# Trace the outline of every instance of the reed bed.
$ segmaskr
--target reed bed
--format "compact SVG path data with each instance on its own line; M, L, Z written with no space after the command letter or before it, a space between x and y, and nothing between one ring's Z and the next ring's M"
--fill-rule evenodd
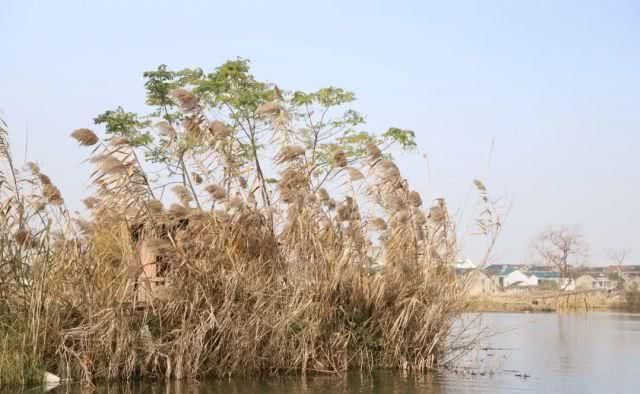
M443 200L424 210L421 196L411 189L395 163L374 144L369 144L359 161L337 149L320 175L316 175L315 151L284 138L276 139L269 164L245 166L242 172L234 155L228 155L235 125L207 117L197 97L187 90L174 93L185 122L164 122L157 127L176 144L179 182L174 182L176 169L168 169L163 184L150 172L129 140L121 136L105 140L89 129L74 130L72 137L88 150L92 167L92 195L84 201L88 212L82 217L71 215L55 183L34 163L16 170L8 147L6 126L2 128L2 159L0 300L1 348L23 360L14 378L0 378L0 384L31 382L33 371L48 370L72 380L190 379L206 376L269 375L293 373L341 373L350 369L389 368L417 372L436 367L452 347L447 334L465 306L464 289L448 267L456 256L455 232ZM258 107L256 114L272 125L286 115L284 105L269 101ZM266 167L277 173L276 183L259 182ZM179 141L198 141L198 149L187 150ZM5 376L7 355L0 362Z
M544 312L567 311L583 311L617 309L633 310L633 304L624 301L624 296L616 292L610 293L598 291L570 292L558 295L556 291L543 291L529 294L498 294L469 297L466 310L474 312Z

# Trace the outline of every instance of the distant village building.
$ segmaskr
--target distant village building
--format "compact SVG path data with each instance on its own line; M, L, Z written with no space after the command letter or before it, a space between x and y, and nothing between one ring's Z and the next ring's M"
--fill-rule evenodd
M554 272L555 270L556 269L552 266L548 265L527 265L525 269L528 272Z
M484 269L484 273L491 278L497 288L502 289L506 287L510 284L521 279L517 274L507 279L507 277L515 271L526 267L523 265L494 264L489 266Z
M590 290L594 288L595 282L596 282L594 277L589 274L583 274L576 279L576 288L579 290Z
M507 288L513 284L520 282L526 286L537 286L538 282L537 278L531 276L518 269L512 271L508 274L504 276L502 286Z
M624 281L623 288L628 291L631 290L636 290L640 289L640 277L636 277L626 278L625 276Z
M640 265L629 265L590 267L583 266L574 268L570 267L569 274L563 277L551 266L544 266L517 264L493 264L482 270L485 277L477 279L481 282L474 284L474 291L481 293L483 288L485 293L492 292L525 293L536 290L553 289L564 291L587 290L604 290L608 291L634 288L636 286L640 289ZM491 285L485 285L487 277ZM481 279L485 280L484 288Z
M468 294L473 296L493 293L497 291L497 289L492 280L486 274L478 270L468 271L467 274L465 274L469 276L464 279L468 281Z
M611 265L607 267L607 273L621 273L627 276L635 278L637 277L640 278L640 265Z
M589 273L579 276L576 280L576 288L579 290L614 290L617 286L617 281L611 279L608 275L601 273Z
M454 264L456 269L468 270L475 269L477 268L477 264L476 264L470 259L466 259L458 261Z
M575 291L576 289L576 280L573 278L561 278L559 282L559 289L565 291Z
M597 289L610 290L614 290L617 286L618 281L614 279L611 279L610 275L601 274L594 277L595 281L596 281L595 285Z
M528 284L528 283L520 281L518 281L511 284L504 289L505 293L516 294L525 294L530 292L536 289L537 285Z
M569 291L575 290L575 282L573 278L561 278L559 273L549 266L521 265L502 265L496 264L488 267L483 271L491 278L495 288L512 293L517 292L527 292L538 289L559 289Z
M609 266L607 271L612 274L616 274L621 282L619 284L619 288L628 289L633 289L634 286L640 286L640 265L616 265L614 266Z
M539 286L544 287L545 285L551 287L558 287L560 280L560 273L551 271L526 271L526 273L532 277L532 282L535 281L535 285Z

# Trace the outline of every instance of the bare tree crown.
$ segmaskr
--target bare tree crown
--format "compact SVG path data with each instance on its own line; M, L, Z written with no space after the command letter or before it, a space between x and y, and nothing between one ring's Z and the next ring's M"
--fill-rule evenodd
M576 226L571 227L567 226L552 227L548 227L535 238L534 247L546 265L552 266L560 272L561 276L565 276L571 264L578 264L585 257L588 251L588 246L581 231L580 227Z

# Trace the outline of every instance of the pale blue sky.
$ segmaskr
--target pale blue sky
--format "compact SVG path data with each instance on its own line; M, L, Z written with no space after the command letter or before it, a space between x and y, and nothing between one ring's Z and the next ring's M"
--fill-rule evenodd
M530 239L548 224L581 224L591 247L592 263L606 263L604 248L631 248L630 262L640 262L640 1L396 1L392 2L230 1L34 1L2 0L0 10L0 109L11 128L14 153L22 162L28 125L28 159L37 161L55 181L71 205L76 207L87 183L88 171L81 163L86 153L67 136L76 127L91 126L94 115L119 104L130 110L145 111L142 72L164 62L173 68L200 66L208 70L235 56L251 58L255 75L287 88L314 89L331 84L357 92L359 110L367 114L370 128L377 131L392 125L416 130L420 148L428 154L430 171L419 156L403 156L399 161L405 173L427 199L445 196L452 208L460 210L460 227L465 230L475 203L470 182L476 177L483 178L494 194L508 194L513 206L496 253L496 261L515 263L530 258ZM479 249L465 237L467 255L475 257ZM496 144L489 163L492 139Z

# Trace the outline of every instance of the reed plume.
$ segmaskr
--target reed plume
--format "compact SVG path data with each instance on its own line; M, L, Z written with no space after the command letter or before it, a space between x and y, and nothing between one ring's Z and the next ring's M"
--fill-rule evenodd
M354 181L359 181L365 179L364 175L357 169L352 167L348 167L347 169L349 174L350 180L356 182Z
M212 198L212 199L217 200L222 200L226 198L226 193L223 187L222 187L218 185L207 185L206 190Z
M218 138L225 138L229 136L232 132L231 128L228 127L224 122L216 120L216 121L211 122L209 125L209 130L212 135Z
M183 206L189 206L190 204L194 199L191 193L188 188L182 185L175 185L172 189L172 190L176 195L180 201Z
M265 102L267 103L260 104L258 107L256 112L261 115L274 115L280 113L281 109L281 107L279 103L275 102Z
M109 141L110 144L114 146L119 146L128 145L131 143L130 142L129 138L122 136L116 136L118 137L111 138Z
M368 143L366 147L369 159L372 162L374 162L382 157L382 153L378 146L376 144L372 143Z
M58 188L50 183L45 183L43 186L43 196L46 198L47 202L53 205L59 206L64 204L64 201Z
M276 164L283 164L297 159L303 157L305 153L305 149L300 146L284 146L275 158Z
M333 161L337 167L345 167L348 165L347 156L345 152L341 150L337 150L333 155Z
M171 92L171 95L175 98L179 105L181 110L186 113L192 113L198 110L200 107L198 98L191 92L185 89L176 89Z
M411 191L408 196L408 198L412 206L416 207L416 208L421 206L422 205L422 201L421 197L419 193L415 191Z
M99 140L95 133L91 130L86 128L80 128L72 132L71 136L78 141L80 145L89 146L95 145Z

